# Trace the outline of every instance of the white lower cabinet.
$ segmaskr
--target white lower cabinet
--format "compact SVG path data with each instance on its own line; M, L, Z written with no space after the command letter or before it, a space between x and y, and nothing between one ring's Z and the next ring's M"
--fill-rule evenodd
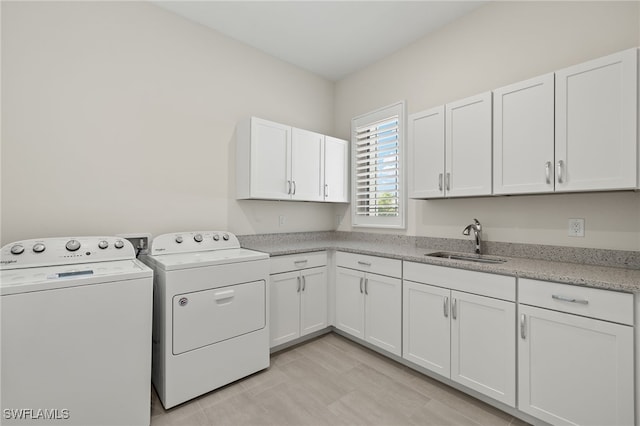
M516 331L515 278L415 263L405 262L403 288L403 357L416 364L515 408L516 402ZM479 293L486 292L487 296L470 292Z
M313 261L305 260L305 256L287 256L276 261L283 263L290 259L293 268L301 268L293 271L274 273L270 275L270 347L274 347L328 327L327 266L305 267L322 263L326 264L326 253L311 255Z
M356 337L362 339L395 355L401 356L402 322L401 310L402 306L402 286L400 277L401 271L401 261L339 252L336 256L337 267L336 272L336 328ZM397 276L388 276L366 271L386 271ZM347 266L359 265L361 269L352 269ZM398 272L392 272L396 266Z
M519 285L520 290L518 351L519 355L519 410L555 425L634 425L634 390L633 295L602 290L552 283L521 279Z

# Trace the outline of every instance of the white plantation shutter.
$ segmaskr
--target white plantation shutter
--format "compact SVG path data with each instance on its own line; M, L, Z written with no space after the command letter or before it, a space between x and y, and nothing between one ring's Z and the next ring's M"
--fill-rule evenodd
M353 179L352 220L354 226L393 227L404 227L404 214L403 163L402 165L404 126L404 103L399 103L353 119L352 126L352 173Z

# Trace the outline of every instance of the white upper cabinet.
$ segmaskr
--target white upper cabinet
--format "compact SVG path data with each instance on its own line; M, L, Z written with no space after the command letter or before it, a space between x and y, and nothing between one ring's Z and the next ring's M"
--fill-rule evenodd
M409 116L409 198L433 198L490 195L492 179L491 157L492 129L492 96L491 91L418 113Z
M409 116L408 123L408 167L409 171L408 188L410 198L440 198L445 196L444 186L445 160L445 106L441 106Z
M556 122L555 133L556 191L575 191L633 189L638 187L638 147L637 128L638 112L637 99L638 95L637 52L635 48L564 69L556 72Z
M291 147L291 127L261 119L253 117L237 126L237 165L236 169L237 185L237 198L286 199L290 198L288 182L291 181L290 159Z
M493 194L516 194L554 192L554 73L546 75L500 88L493 92L493 124Z
M257 118L251 117L237 125L236 177L237 199L261 199L348 202L348 142L313 132Z
M292 128L291 147L291 189L290 193L293 200L314 201L324 201L324 135L301 129Z
M454 197L488 195L492 194L492 121L492 95L490 91L482 94L447 104L445 108L445 123L446 127L445 136L446 143L445 152L445 171L444 184L447 197Z
M324 201L331 202L349 202L349 145L348 141L328 136L325 136L324 149Z

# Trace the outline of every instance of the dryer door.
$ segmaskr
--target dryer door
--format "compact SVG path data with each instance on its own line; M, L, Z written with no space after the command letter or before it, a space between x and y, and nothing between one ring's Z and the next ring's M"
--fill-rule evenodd
M174 295L173 300L173 354L176 355L199 348L210 345L264 328L266 324L266 284L264 280L251 282L196 292Z

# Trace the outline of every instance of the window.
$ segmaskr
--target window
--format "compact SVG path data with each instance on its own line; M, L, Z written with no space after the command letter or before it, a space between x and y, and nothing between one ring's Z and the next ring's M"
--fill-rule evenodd
M352 124L352 226L375 227L404 228L404 179L403 175L404 101L354 118Z

